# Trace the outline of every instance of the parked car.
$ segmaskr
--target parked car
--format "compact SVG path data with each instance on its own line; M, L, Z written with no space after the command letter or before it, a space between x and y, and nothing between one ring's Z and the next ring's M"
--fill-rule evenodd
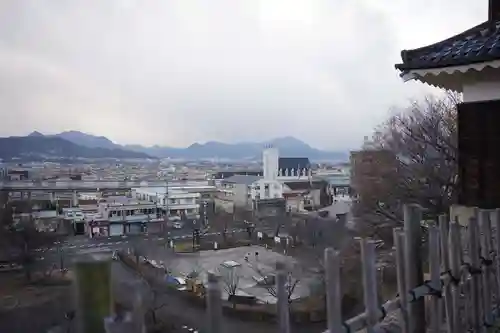
M187 283L185 279L181 277L176 277L171 275L167 275L166 274L165 279L168 285L178 290L183 291L187 289Z
M182 229L184 225L184 223L182 222L174 222L172 225L174 229Z

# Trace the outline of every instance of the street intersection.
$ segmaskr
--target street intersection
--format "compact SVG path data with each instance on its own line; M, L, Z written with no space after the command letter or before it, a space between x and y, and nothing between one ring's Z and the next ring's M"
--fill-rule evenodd
M145 234L141 235L119 236L92 238L84 236L71 236L47 249L39 249L40 255L39 260L54 260L62 255L65 257L75 257L92 253L107 252L138 246L144 246L148 248L156 248L165 246L170 239L175 242L181 240L192 239L193 235L190 230L173 230L165 235L151 235ZM228 231L228 233L247 233L247 228L235 228ZM219 236L223 232L205 232L202 237L208 237ZM268 231L266 229L258 231Z

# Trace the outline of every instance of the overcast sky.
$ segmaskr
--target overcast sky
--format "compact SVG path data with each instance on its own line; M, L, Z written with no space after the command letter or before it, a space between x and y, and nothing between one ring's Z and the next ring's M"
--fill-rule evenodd
M0 136L24 135L34 130L51 133L72 129L105 136L116 142L184 146L196 141L218 140L230 142L267 139L290 134L319 148L342 149L357 147L375 125L386 117L391 107L405 104L409 99L421 96L434 90L418 83L402 83L393 65L400 61L400 49L420 47L445 38L484 21L487 16L487 1L453 0L226 0L0 0Z

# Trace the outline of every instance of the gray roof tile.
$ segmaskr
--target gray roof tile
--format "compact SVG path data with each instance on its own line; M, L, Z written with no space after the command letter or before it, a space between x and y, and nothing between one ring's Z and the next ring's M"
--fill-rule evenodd
M396 69L403 71L418 69L436 68L472 64L500 59L500 20L492 22L488 21L480 24L457 35L431 45L411 50L402 50L401 55L403 63L395 65Z

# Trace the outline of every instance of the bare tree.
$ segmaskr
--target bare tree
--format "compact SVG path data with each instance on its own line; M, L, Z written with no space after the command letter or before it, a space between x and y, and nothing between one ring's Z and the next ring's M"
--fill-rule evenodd
M287 294L287 298L288 302L291 302L292 298L293 295L297 286L300 282L300 278L292 272L288 272L285 286ZM266 288L269 294L274 297L276 298L278 297L276 285L274 284L272 285L268 285Z
M236 295L237 291L240 281L241 275L237 267L226 267L220 266L217 273L221 276L221 280L223 287L224 291L228 294L228 300L229 300ZM233 305L234 307L234 302Z
M408 107L394 114L384 123L376 129L372 142L364 146L362 151L352 156L353 167L352 171L353 185L358 197L353 207L353 213L361 225L362 232L378 236L388 243L392 242L392 234L390 228L402 223L402 204L407 203L416 203L421 205L425 210L428 219L433 219L439 214L447 211L450 205L455 202L457 194L457 116L456 104L461 100L458 95L449 94L442 98L428 97L423 101L411 103Z
M251 266L260 278L258 285L266 289L269 295L276 298L278 297L276 285L276 272L266 267L261 267L257 262ZM290 303L296 288L300 282L300 277L299 266L289 263L285 266L287 266L287 277L285 286L286 288L287 298Z
M26 218L14 219L14 209L12 203L8 199L8 191L0 191L0 240L1 246L0 251L4 252L7 259L21 264L25 273L27 280L30 281L36 258L38 255L38 249L52 247L55 242L59 239L59 235L49 232L39 231L36 227L32 215ZM24 205L31 208L31 203L29 202Z

